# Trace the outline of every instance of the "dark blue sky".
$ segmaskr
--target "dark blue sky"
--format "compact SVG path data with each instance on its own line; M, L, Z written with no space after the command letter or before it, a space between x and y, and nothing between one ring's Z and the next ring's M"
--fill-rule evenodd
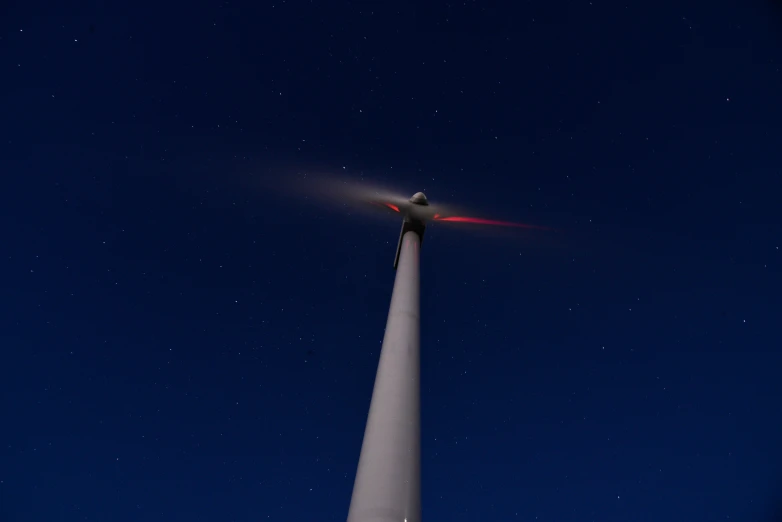
M391 292L398 219L366 220L285 197L262 183L320 171L427 193L430 200L472 206L479 216L553 226L557 233L478 234L449 227L430 226L422 252L423 519L427 521L768 521L782 490L782 352L782 175L782 12L769 3L735 2L456 2L196 2L132 3L9 3L0 8L0 171L2 175L0 245L0 521L341 521L346 517Z

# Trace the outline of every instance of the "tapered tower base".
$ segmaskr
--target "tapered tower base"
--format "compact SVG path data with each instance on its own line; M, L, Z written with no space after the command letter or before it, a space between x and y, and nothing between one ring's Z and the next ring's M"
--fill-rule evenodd
M396 266L397 270L375 383L347 520L349 522L421 522L420 418L420 282L419 259L422 236L416 230L403 231Z

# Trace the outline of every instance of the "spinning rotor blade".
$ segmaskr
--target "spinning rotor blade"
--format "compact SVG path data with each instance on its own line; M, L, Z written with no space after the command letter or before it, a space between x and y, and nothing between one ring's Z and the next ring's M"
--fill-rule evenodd
M394 191L353 178L316 173L300 177L290 178L283 182L277 182L278 186L282 186L287 195L302 197L311 203L316 203L324 208L347 209L352 213L364 213L374 210L383 210L387 212L404 213L410 204L409 198Z
M358 203L365 202L370 204L387 208L396 212L402 212L406 206L410 204L409 198L386 190L366 186L364 187L354 186L340 194L343 198L351 200Z
M463 223L484 225L521 228L543 230L550 230L546 227L522 223L520 223L503 221L472 217L456 216L440 216L439 214L435 214L433 220L437 222L444 222Z
M394 190L366 182L361 179L339 175L316 173L308 173L307 175L288 178L283 182L276 180L277 188L283 187L287 195L296 195L325 208L340 208L348 210L352 216L361 214L371 218L370 210L380 210L435 223L450 223L466 225L484 225L496 227L505 227L535 230L552 230L547 227L521 223L466 216L469 210L449 205L442 205L430 202L421 194L426 204L413 203L410 196L401 194Z

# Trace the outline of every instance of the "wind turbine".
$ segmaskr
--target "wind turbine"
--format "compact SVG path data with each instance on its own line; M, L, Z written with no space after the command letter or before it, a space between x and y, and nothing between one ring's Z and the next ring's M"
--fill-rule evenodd
M421 522L420 407L420 279L419 258L427 222L466 223L543 229L532 225L451 215L444 207L430 205L425 193L419 192L407 200L388 194L363 194L354 192L355 196L401 214L403 219L394 262L396 273L384 337L348 514L347 522Z
M418 192L408 199L386 191L363 187L335 179L314 179L309 184L310 195L332 204L369 203L401 215L403 220L393 265L396 273L384 336L348 514L347 522L421 522L420 407L420 281L419 258L427 222L487 225L547 230L545 227L457 215L453 208L430 204L424 192Z

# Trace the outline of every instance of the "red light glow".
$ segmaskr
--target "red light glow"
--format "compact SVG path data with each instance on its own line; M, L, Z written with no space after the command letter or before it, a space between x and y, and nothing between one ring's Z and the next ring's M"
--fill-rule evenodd
M370 203L377 206L380 206L388 208L396 212L400 212L400 211L399 207L395 205L390 203L384 202L371 201Z

